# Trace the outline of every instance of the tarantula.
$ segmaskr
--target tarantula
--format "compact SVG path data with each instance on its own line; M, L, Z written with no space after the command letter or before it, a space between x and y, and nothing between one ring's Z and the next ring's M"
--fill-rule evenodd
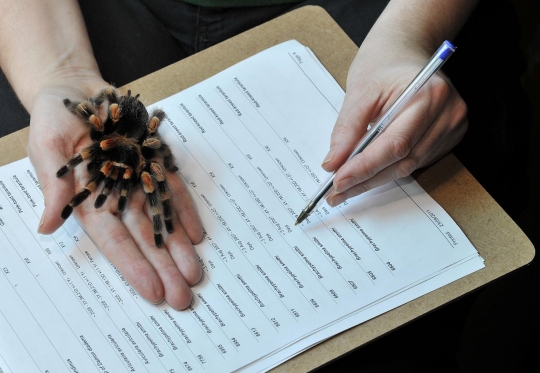
M152 216L155 243L158 248L163 245L162 228L162 215L167 232L173 233L171 195L162 165L151 159L157 156L163 157L163 165L166 170L173 172L178 170L169 147L157 133L158 127L167 115L161 110L155 108L149 116L145 107L138 99L139 95L131 96L131 90L123 96L115 87L111 86L102 90L97 96L82 102L73 102L67 98L63 101L66 108L84 121L90 128L90 137L93 143L76 155L57 171L57 178L62 177L82 162L88 161L87 169L90 175L90 179L83 190L75 195L61 213L62 219L67 219L75 207L80 204L103 183L103 187L94 204L95 208L101 207L115 186L119 190L118 211L122 212L125 208L131 187L141 184L149 204ZM107 117L104 122L98 115L98 107L107 101Z

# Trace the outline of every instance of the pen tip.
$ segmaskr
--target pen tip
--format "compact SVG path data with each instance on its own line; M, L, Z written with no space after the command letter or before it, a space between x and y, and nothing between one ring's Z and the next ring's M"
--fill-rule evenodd
M304 221L308 214L307 214L305 210L303 210L299 215L295 223L295 226L299 225L302 221Z

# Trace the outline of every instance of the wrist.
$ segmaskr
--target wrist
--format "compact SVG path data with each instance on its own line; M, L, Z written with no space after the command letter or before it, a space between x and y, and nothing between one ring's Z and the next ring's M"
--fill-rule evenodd
M47 66L35 74L25 77L26 82L22 82L26 88L18 92L20 100L31 114L36 97L41 91L58 87L77 87L87 98L93 94L103 86L103 80L93 56L86 57L80 56L71 56L67 55L53 61Z
M432 55L444 40L453 40L458 34L477 4L479 0L454 0L450 1L430 0L391 0L369 33L378 38L384 38L393 40L409 50L414 50ZM369 41L369 34L365 41Z

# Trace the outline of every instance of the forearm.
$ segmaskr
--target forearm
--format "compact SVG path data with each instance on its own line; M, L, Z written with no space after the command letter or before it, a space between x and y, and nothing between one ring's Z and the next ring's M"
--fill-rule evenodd
M378 40L380 36L394 38L402 43L406 43L409 48L433 52L445 39L452 40L459 32L474 9L479 0L391 0L373 27L365 42L369 44L372 40Z
M30 112L34 96L40 88L72 74L94 76L99 73L77 0L0 0L0 65L22 103Z

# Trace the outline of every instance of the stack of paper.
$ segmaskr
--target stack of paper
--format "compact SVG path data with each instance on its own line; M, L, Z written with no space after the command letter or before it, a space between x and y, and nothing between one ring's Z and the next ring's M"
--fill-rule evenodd
M293 40L262 52L201 83L156 104L169 115L159 130L174 150L182 174L198 206L207 236L196 248L206 275L204 282L192 289L196 300L192 308L180 313L165 305L155 306L142 299L98 250L76 221L70 218L53 236L39 236L36 231L43 208L42 192L28 159L0 168L0 372L195 372L264 371L326 338L484 267L482 259L456 224L411 177L402 179L361 195L334 209L324 204L303 226L294 227L295 218L327 175L319 168L345 94L308 48Z

